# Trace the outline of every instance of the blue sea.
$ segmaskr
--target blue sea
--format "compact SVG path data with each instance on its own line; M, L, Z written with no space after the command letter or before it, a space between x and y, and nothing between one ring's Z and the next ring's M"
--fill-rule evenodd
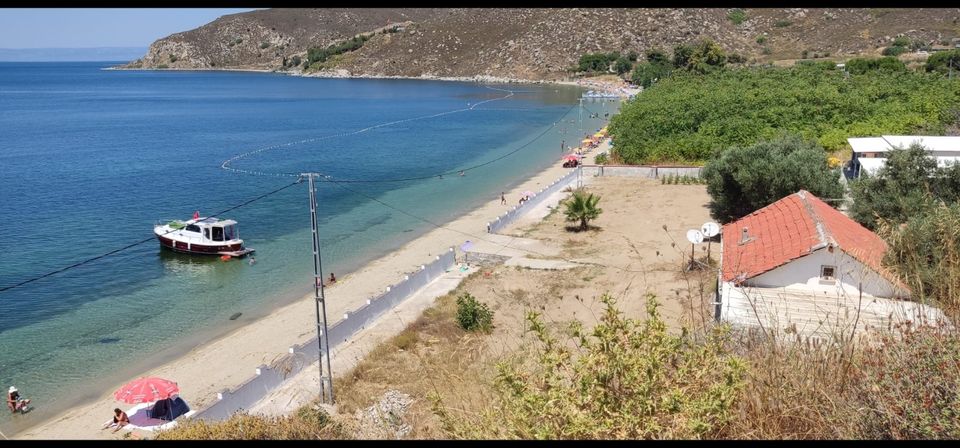
M368 195L435 223L449 222L538 171L559 161L561 144L580 141L578 88L549 85L500 85L418 80L321 79L262 73L102 70L112 62L0 63L0 289L152 237L152 226L159 221L190 218L196 209L207 216L290 184L297 179L282 173L319 172L339 180L421 179L348 184L361 195L321 182L318 193L324 271L343 275L431 230L433 226L368 199ZM99 396L149 359L156 364L186 351L194 344L224 333L310 292L313 272L307 189L304 182L224 214L239 222L240 235L256 252L256 264L192 258L163 251L154 240L0 293L0 387L14 385L34 401L37 411L21 417L0 413L0 428L12 431L82 400ZM592 133L603 125L603 113L615 113L616 103L584 102L583 131ZM436 177L504 157L468 173ZM239 172L220 168L224 161L243 154L228 165ZM243 318L231 322L228 317L240 311Z

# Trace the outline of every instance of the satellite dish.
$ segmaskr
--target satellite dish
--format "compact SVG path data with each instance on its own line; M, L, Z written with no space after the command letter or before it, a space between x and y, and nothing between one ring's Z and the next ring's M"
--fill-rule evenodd
M700 231L695 229L690 229L686 234L688 241L694 244L698 244L703 242L703 235Z
M706 238L711 238L719 233L720 229L719 225L714 222L707 222L701 227L701 231Z

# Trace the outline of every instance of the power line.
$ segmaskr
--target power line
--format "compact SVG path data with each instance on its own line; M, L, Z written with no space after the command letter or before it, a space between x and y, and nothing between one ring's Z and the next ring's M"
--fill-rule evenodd
M155 240L156 235L127 245L123 247L98 255L73 264L20 282L9 286L0 287L0 292L16 288L27 284L92 262L123 251L148 242ZM264 198L277 193L300 183L299 180L285 186L261 195L237 205L218 212L209 217L216 217ZM165 234L175 231L177 229L166 232Z

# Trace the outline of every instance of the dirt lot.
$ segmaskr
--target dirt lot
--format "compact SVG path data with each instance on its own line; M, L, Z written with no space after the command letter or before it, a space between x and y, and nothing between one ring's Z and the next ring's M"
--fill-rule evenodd
M605 292L617 297L618 308L631 318L643 317L646 293L656 294L661 304L661 313L676 331L683 325L701 325L714 289L715 275L712 271L684 273L683 267L691 252L684 233L709 221L708 197L702 185L662 185L655 180L608 177L595 179L586 189L602 197L599 205L604 211L587 232L570 231L561 211L553 212L538 224L516 230L515 234L538 239L563 250L560 257L583 266L565 270L538 270L502 264L484 269L466 280L454 292L441 298L404 332L380 345L337 385L340 414L350 414L373 405L391 389L410 395L412 401L401 420L412 428L404 437L421 438L444 437L438 420L431 410L431 394L441 397L445 406L477 411L490 405L495 391L491 386L498 361L521 358L533 336L526 333L526 314L536 311L554 331L562 332L573 319L590 328L602 311L601 297ZM466 333L455 325L456 297L468 292L494 311L494 328L490 334ZM706 245L698 249L698 257L705 255Z

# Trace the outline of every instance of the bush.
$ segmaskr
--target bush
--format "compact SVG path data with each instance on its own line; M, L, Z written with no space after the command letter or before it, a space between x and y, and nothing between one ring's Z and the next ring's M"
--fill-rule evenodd
M733 64L743 64L747 62L747 58L737 53L732 53L734 54L729 55L727 62Z
M668 64L649 62L640 62L634 69L631 75L631 80L633 84L641 86L645 89L649 88L657 81L670 75L672 69Z
M581 72L595 72L605 73L609 71L611 65L622 56L617 52L612 52L610 53L588 53L581 56L578 62L577 70Z
M925 65L925 70L928 72L936 72L941 74L945 74L949 73L951 66L955 74L960 70L960 49L954 49L956 50L943 51L935 53L929 56Z
M866 227L876 228L878 219L887 221L890 226L907 222L912 216L921 216L937 202L952 204L960 201L960 164L947 167L938 167L936 160L921 146L915 144L906 149L899 149L888 152L886 164L872 177L863 172L860 178L851 183L851 191L854 201L850 211L852 217Z
M776 27L783 28L792 25L792 22L788 20L779 20L774 23L775 28Z
M346 41L323 48L316 47L308 49L307 59L308 61L306 65L310 66L317 62L322 63L327 61L330 57L349 52L354 51L362 47L367 40L369 40L369 36L363 35L356 36Z
M905 36L899 36L894 39L892 46L897 47L908 47L911 45L911 41L909 37Z
M628 53L627 58L630 62L635 62L639 59L639 54L634 50L630 50Z
M901 61L893 57L883 57L879 58L854 58L847 61L845 65L846 71L852 74L864 74L870 71L877 71L898 72L907 71L906 65Z
M479 302L475 297L468 293L464 293L456 299L457 307L456 320L459 327L466 331L478 331L489 332L492 328L493 312L489 310L486 304Z
M628 72L632 69L633 65L627 57L621 56L615 60L614 65L614 71L619 75L621 75Z
M739 8L733 8L728 14L728 19L735 25L739 25L743 23L743 22L747 20L747 16L746 12Z
M177 55L171 54L169 56L170 63L175 63L178 59Z
M883 50L882 53L883 56L898 56L906 52L908 48L901 46L891 46L893 47L888 47Z
M888 242L888 249L885 253L884 264L891 267L898 276L911 290L913 300L939 305L952 317L960 316L960 246L957 239L957 232L960 227L960 203L947 204L939 203L917 211L909 215L904 223L893 220L880 220L878 233Z
M826 152L814 142L791 135L745 147L735 147L722 152L707 162L703 169L703 176L707 181L707 191L711 197L711 217L723 223L733 221L802 189L806 190L823 199L843 197L843 187L839 180L840 172L829 167Z
M599 165L603 165L608 163L609 162L609 158L607 154L608 153L601 153L595 157L595 163Z
M684 68L688 66L690 58L694 50L690 45L682 44L675 47L673 51L673 64L675 68Z
M936 75L907 71L882 69L858 71L855 63L847 66L850 77L826 64L798 65L786 68L756 67L717 70L703 75L676 70L634 100L625 102L611 120L609 130L616 142L612 155L625 164L674 163L702 163L716 152L732 146L748 146L788 131L815 140L831 152L848 149L847 138L853 136L912 134L922 129L931 133L942 133L957 117L952 111L960 109L960 84ZM902 65L900 61L890 58L894 63Z
M766 36L762 35L758 35L755 40L757 44L763 45L767 40Z
M497 401L478 416L444 407L441 397L433 396L434 410L448 433L456 438L511 439L643 439L710 438L734 417L733 409L743 387L746 367L741 359L726 352L723 345L728 335L725 327L718 327L704 342L694 341L685 329L678 335L668 332L653 296L647 296L647 317L643 321L623 317L613 298L605 294L600 298L606 306L599 323L589 332L577 321L569 328L576 348L550 334L537 313L528 313L529 331L535 334L538 342L532 357L533 364L504 362L498 364L496 381Z

